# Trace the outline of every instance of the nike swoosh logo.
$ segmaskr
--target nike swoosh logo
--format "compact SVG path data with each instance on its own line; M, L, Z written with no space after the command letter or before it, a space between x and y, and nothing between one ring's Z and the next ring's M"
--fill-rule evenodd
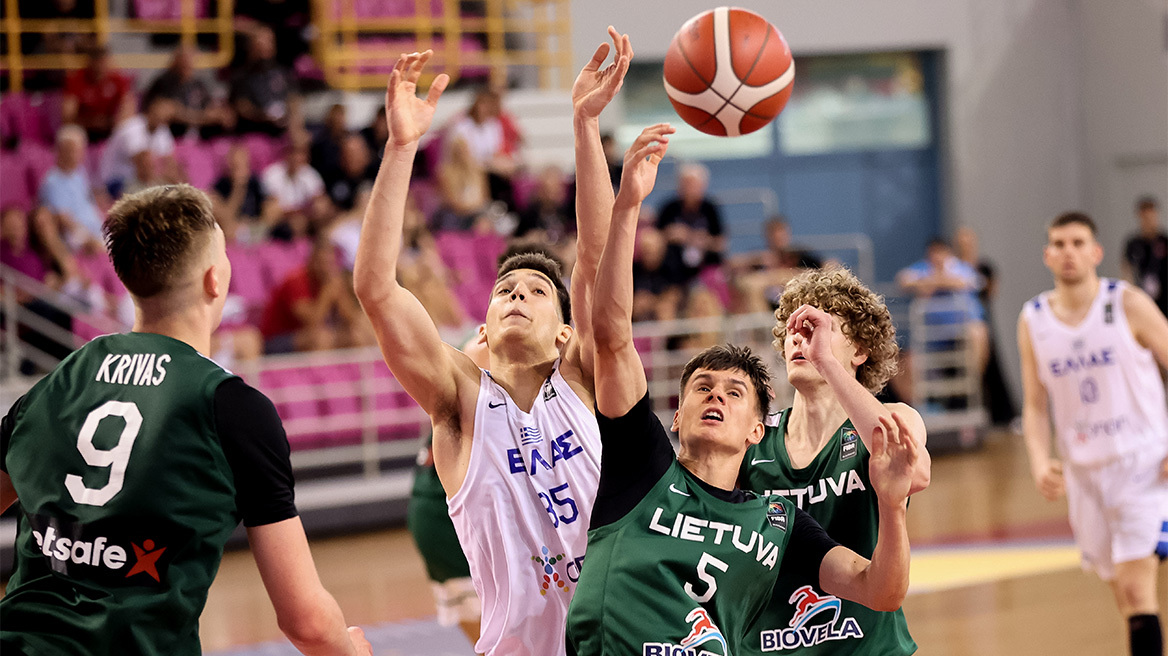
M691 495L676 488L673 483L669 485L669 491L684 496L689 497Z
M496 408L506 405L506 403L504 402L494 403L488 402L488 407L493 409Z
M752 459L751 463L752 467L754 465L765 463L770 463L775 462L775 459Z

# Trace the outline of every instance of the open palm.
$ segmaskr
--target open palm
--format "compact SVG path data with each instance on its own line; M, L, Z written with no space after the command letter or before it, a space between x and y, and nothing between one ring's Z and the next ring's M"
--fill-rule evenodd
M881 425L874 431L872 452L869 464L869 478L880 501L890 504L900 504L906 500L910 492L918 457L917 444L910 433L910 429L898 413L894 413L892 422L885 417L880 418Z
M582 69L573 86L572 93L574 111L579 115L588 118L597 118L621 87L633 54L628 35L620 35L611 25L607 31L613 40L615 50L613 63L603 69L599 68L606 58L610 49L608 43L602 43L597 49L589 63Z
M396 63L390 77L386 92L386 120L389 133L389 141L393 146L402 147L415 145L430 126L438 100L449 82L449 76L443 73L434 79L425 99L417 98L417 84L426 63L434 53L430 50L420 53L402 54Z
M635 140L626 153L620 188L620 196L637 203L642 202L652 190L655 184L659 164L668 147L668 135L676 131L669 124L661 123L644 129L639 137Z

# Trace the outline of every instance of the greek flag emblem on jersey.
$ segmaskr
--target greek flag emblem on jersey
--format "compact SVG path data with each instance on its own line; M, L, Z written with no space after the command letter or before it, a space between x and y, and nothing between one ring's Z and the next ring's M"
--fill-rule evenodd
M540 442L542 439L540 430L536 427L521 427L520 432L521 444L526 445Z

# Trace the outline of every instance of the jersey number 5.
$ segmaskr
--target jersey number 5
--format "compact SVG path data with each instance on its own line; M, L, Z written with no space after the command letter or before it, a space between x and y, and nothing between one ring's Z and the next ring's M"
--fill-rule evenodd
M694 590L692 584L688 582L684 585L684 589L688 596L696 602L701 603L708 602L715 594L718 586L713 574L709 570L710 565L723 572L728 571L728 564L704 551L697 566L697 574L699 579L706 584L707 588L704 594L698 595Z
M77 448L88 465L102 468L109 467L109 480L104 486L97 488L86 487L81 476L69 473L65 478L65 485L75 503L94 506L103 506L122 489L126 470L134 442L141 428L142 418L137 406L132 402L108 401L87 415L78 437ZM111 450L100 450L94 445L93 440L98 426L103 419L111 417L122 417L125 424L116 445Z

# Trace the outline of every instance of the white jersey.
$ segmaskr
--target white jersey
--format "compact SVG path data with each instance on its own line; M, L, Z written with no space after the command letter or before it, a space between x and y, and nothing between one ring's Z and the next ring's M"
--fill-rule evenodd
M1168 412L1165 401L1165 391L1154 356L1135 340L1125 316L1122 299L1127 282L1101 278L1099 292L1084 320L1072 328L1056 318L1049 305L1050 292L1043 293L1028 302L1023 310L1033 345L1039 377L1049 394L1051 410L1060 452L1068 462L1078 465L1097 465L1138 451L1147 456L1161 456L1168 451Z
M458 493L449 499L449 512L470 567L471 576L482 605L481 636L475 651L494 656L562 656L565 652L566 615L585 554L589 522L599 482L601 451L599 430L593 412L578 397L559 372L559 361L528 414L517 407L504 390L483 370L475 413L474 439L466 477Z

